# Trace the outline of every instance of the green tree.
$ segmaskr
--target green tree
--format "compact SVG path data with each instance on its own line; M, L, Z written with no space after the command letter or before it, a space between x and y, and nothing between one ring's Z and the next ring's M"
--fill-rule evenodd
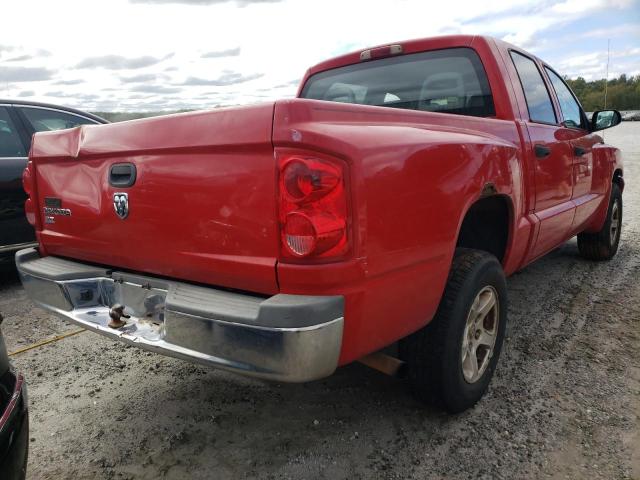
M629 76L622 74L617 78L611 79L606 82L607 88L607 102L606 107L619 110L640 110L640 75L634 76ZM567 83L572 89L580 101L583 107L587 111L593 111L605 108L605 80L603 79L591 81L587 81L581 77L574 79L566 79Z

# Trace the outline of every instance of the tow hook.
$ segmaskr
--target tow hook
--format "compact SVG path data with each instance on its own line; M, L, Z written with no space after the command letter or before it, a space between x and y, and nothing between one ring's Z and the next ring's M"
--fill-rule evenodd
M126 324L126 321L122 318L127 319L131 316L124 314L124 306L119 304L114 304L109 311L109 315L111 319L108 326L115 329L120 328Z

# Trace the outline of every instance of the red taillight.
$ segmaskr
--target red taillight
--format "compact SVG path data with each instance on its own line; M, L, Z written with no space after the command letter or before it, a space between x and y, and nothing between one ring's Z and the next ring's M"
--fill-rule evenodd
M347 199L345 184L345 165L342 161L314 155L306 155L278 150L279 180L279 215L283 256L293 258L333 259L343 256L349 249Z
M295 202L309 202L321 198L333 190L340 181L340 171L332 165L315 162L313 168L301 158L293 158L288 160L282 171L284 192L290 201Z
M23 188L28 197L26 201L24 207L27 220L32 226L36 226L36 215L35 208L33 202L31 198L33 191L33 185L32 164L30 160L23 172L22 179Z
M284 238L285 244L289 251L296 256L303 257L308 255L314 251L317 243L317 235L311 219L302 213L292 212L287 215L283 227Z

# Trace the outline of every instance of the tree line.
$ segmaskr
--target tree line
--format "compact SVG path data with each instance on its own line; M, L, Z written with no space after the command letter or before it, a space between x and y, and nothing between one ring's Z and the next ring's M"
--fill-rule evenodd
M607 83L606 107L610 109L623 110L640 110L640 75L627 77L625 73L616 78L609 80ZM605 79L590 81L586 81L582 76L575 79L565 79L567 83L578 97L584 109L589 112L605 109Z

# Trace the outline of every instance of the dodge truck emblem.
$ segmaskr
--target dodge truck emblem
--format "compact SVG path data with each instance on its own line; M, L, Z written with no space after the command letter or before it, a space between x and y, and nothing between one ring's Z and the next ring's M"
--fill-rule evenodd
M114 193L113 197L113 201L114 207L116 213L121 219L125 219L129 215L128 194L126 193Z

